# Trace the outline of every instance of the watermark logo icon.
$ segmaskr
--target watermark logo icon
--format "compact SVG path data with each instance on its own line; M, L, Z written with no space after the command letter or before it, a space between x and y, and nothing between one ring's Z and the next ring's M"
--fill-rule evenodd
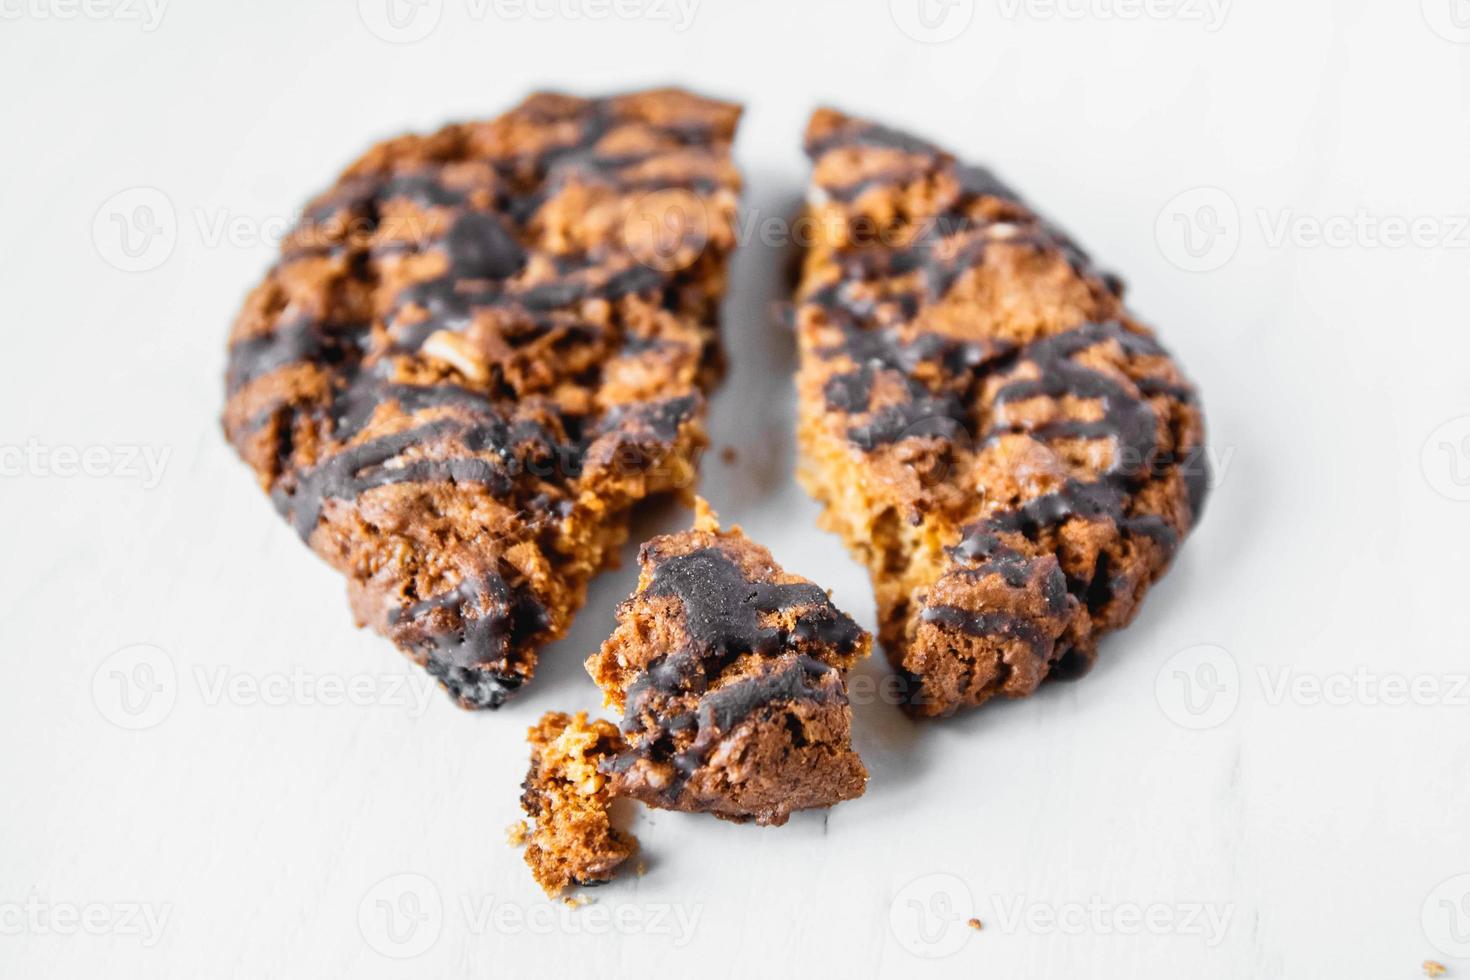
M172 255L178 239L178 224L176 212L169 197L155 187L139 186L122 190L106 200L95 213L92 226L92 240L99 254L110 266L125 272L143 272L158 268Z
M894 22L904 34L916 41L933 44L942 43L956 38L968 28L975 14L975 0L889 0L890 14Z
M1231 196L1219 188L1206 186L1189 189L1177 195L1167 203L1158 215L1155 228L1156 240L1164 257L1177 267L1190 272L1203 272L1216 270L1227 264L1235 255L1241 239L1241 221L1238 207Z
M1421 12L1426 23L1435 34L1448 41L1459 44L1470 44L1470 0L1421 0Z
M373 35L386 42L396 44L408 44L423 40L437 28L443 13L443 0L358 0L359 18Z
M1461 873L1440 883L1428 894L1421 911L1421 923L1426 936L1435 949L1449 957L1470 958L1470 873Z
M1233 656L1224 648L1213 645L1198 645L1179 651L1167 660L1156 677L1156 699L1167 718L1184 728L1197 731L1215 728L1225 723L1233 714L1239 704L1241 685L1238 666Z
M139 731L154 727L166 719L173 709L178 695L177 671L171 658L164 650L150 644L136 644L116 651L103 660L94 673L92 680L92 696L99 713L111 723L126 730Z
M443 929L444 913L441 895L433 882L421 874L401 873L382 879L366 893L359 904L358 915L359 930L369 947L382 956L397 959L413 958L427 952L437 941Z
M908 883L892 899L889 912L890 928L901 946L912 955L927 959L945 958L958 952L968 941L973 931L967 921L974 916L974 901L968 886L963 880L951 874L937 873L923 876Z
M1427 482L1439 494L1453 501L1470 501L1470 416L1460 416L1444 423L1434 430L1424 444L1421 451L1421 468Z

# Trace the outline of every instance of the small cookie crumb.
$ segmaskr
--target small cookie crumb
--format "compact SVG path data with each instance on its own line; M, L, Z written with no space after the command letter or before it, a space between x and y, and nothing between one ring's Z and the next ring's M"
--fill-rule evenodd
M528 839L529 829L527 822L523 819L508 826L506 833L507 844L513 847L518 847L524 845Z
M561 901L566 907L575 909L590 904L590 900L581 895L574 895L562 898Z
M1424 974L1428 977L1435 978L1445 976L1447 972L1447 968L1442 964L1436 961L1428 960L1422 964Z
M738 462L738 453L735 447L729 446L721 448L720 457L723 463L727 465L733 465Z
M523 785L522 808L535 823L524 856L536 879L549 897L559 897L567 888L611 881L616 871L636 850L636 839L612 826L609 810L611 798L607 777L599 770L600 764L627 748L615 726L605 720L590 721L584 711L574 716L550 711L527 733L531 748L530 767Z
M977 918L970 918L967 923L969 927L977 931L981 930L983 927L983 923Z

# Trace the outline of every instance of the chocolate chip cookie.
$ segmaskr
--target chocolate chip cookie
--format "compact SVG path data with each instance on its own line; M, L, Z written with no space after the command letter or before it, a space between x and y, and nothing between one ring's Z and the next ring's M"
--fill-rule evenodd
M1202 513L1208 481L1201 410L1195 390L1152 333L1124 307L1122 282L1098 269L1065 234L1038 216L995 176L913 136L823 109L810 120L805 143L815 169L806 222L812 233L798 284L800 481L825 507L824 521L870 569L880 615L880 640L904 681L908 711L938 716L994 698L1029 695L1047 677L1076 676L1093 664L1100 636L1127 624Z
M468 708L495 707L532 676L539 648L565 631L592 577L626 537L628 508L650 494L689 487L703 435L704 393L719 372L715 309L723 293L740 180L729 155L740 108L673 89L594 99L539 93L502 117L394 139L373 148L308 208L282 245L280 259L246 301L229 341L225 432L283 516L315 551L346 576L355 619L389 636Z

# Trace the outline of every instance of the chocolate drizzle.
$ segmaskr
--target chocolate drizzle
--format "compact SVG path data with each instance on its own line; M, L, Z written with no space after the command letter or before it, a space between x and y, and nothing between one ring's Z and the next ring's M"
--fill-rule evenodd
M542 549L559 590L575 592L588 556L561 553L558 535L542 532L571 516L588 468L612 476L652 462L692 439L688 428L704 411L702 395L682 376L642 393L640 401L609 406L599 391L609 361L650 351L673 364L677 347L696 346L699 359L713 338L713 316L700 269L654 269L640 263L617 233L547 230L577 216L547 212L564 192L610 199L676 188L703 194L735 192L727 151L739 110L679 93L642 93L594 101L538 94L501 121L460 126L378 147L308 208L283 245L280 261L246 308L226 365L227 435L268 482L271 498L300 535L352 576L361 572L343 556L364 534L391 536L369 521L365 533L339 518L375 489L413 485L429 493L460 486L525 519L525 538ZM529 675L537 646L551 624L546 596L503 568L469 575L438 597L406 601L377 626L414 653L468 706L494 705ZM631 335L650 305L700 329L696 338ZM455 555L450 565L473 565L496 557ZM622 500L598 520L621 520ZM642 476L643 493L659 490L658 480ZM449 340L424 349L441 332Z
M527 587L512 588L499 572L487 572L466 577L458 586L389 613L389 625L397 642L425 657L425 666L462 705L475 708L498 707L526 679L510 667L515 648L545 631L550 624L548 611Z
M360 354L358 327L316 323L308 318L277 326L273 332L239 341L230 348L226 380L227 394L234 394L249 383L284 367L305 362L339 365Z
M1022 617L1008 613L990 612L976 612L951 606L926 606L920 616L922 622L939 624L979 637L1010 637L1025 643L1035 655L1044 656L1049 653L1051 639L1040 632L1035 624Z
M900 608L912 639L913 620L977 636L1019 641L1045 664L1067 659L1073 642L1094 643L1087 631L1121 625L1146 579L1160 575L1203 510L1209 482L1203 449L1185 417L1198 412L1194 388L1178 378L1167 353L1146 331L1120 319L1122 281L1095 268L1087 254L986 169L960 164L930 143L878 126L824 111L814 118L808 142L832 215L847 226L799 299L815 311L825 337L835 332L840 342L814 349L818 359L851 363L825 374L821 393L828 411L843 417L847 442L867 454L916 437L938 441L940 451L959 458L945 473L970 473L972 458L1020 435L1053 449L1074 474L1031 500L989 502L979 487L981 517L964 525L947 552L953 564L939 573L974 579L997 575L1029 613L991 608L966 609L918 594ZM924 329L924 313L945 302L968 274L984 265L990 249L1001 246L1061 257L1104 312L1098 320L1019 343L998 336L961 340ZM1058 533L1072 521L1108 527L1105 546L1067 546ZM1106 464L1085 470L1070 460L1076 442L1105 444ZM862 238L863 221L896 211L900 214L875 242ZM859 202L856 195L876 188L890 190L891 198ZM1085 611L1095 618L1077 629L1057 627ZM919 196L935 203L929 214L910 211ZM843 184L842 172L863 174L859 184ZM1164 480L1177 480L1174 491L1153 491ZM870 149L902 153L901 163ZM848 155L840 160L820 159L834 150ZM1051 403L1053 411L1037 413L1038 401ZM915 525L926 519L921 507L911 517Z
M657 564L645 596L677 599L682 607L686 644L660 658L630 690L630 705L644 692L668 694L706 691L711 681L740 654L773 655L789 646L813 643L850 654L862 637L862 630L848 617L837 611L824 591L810 583L780 584L751 581L731 559L713 546L667 559ZM782 612L798 612L794 629L766 624L766 620Z
M675 776L664 795L672 800L717 745L757 709L781 701L846 698L839 671L811 655L820 650L850 656L864 640L862 628L834 607L825 592L811 583L778 584L751 580L719 547L709 547L663 559L644 548L643 561L655 563L649 585L634 599L669 598L679 602L685 643L659 657L627 687L623 731L632 748L614 764L625 769L641 760L672 764ZM759 665L726 681L723 675L739 657L751 654L764 659ZM796 621L789 628L777 621L794 612ZM674 733L691 733L692 738L676 739Z
M1009 573L1008 584L1023 588L1031 573L1045 565L1053 583L1061 575L1050 555L1049 537L1071 520L1111 524L1124 541L1146 540L1160 551L1159 566L1166 565L1177 549L1181 534L1159 514L1135 511L1137 491L1150 479L1180 464L1171 454L1160 454L1157 443L1158 418L1143 392L1114 376L1084 366L1072 358L1098 344L1117 343L1131 356L1165 356L1153 339L1127 330L1119 323L1092 324L1036 341L1019 352L1018 361L1032 365L1036 377L1006 383L997 390L991 409L993 422L981 441L986 444L1008 433L1021 432L1043 443L1065 439L1100 439L1110 442L1111 464L1093 480L1068 479L1060 489L995 512L966 527L948 553L976 574ZM942 617L925 608L921 618L977 636L1015 636L1028 644L1039 659L1054 664L1070 653L1066 644L1054 647L1042 633L994 613L947 610ZM1102 416L1096 420L1052 422L1034 427L1009 423L1006 407L1038 397L1083 399L1099 404ZM1107 555L1103 553L1089 575L1065 578L1065 590L1073 602L1098 615L1113 602L1119 583L1112 576ZM1048 596L1054 614L1059 593L1054 584ZM1197 519L1203 498L1192 504L1192 519Z
M510 492L514 478L503 462L470 455L443 458L425 457L402 459L405 452L440 440L457 439L466 453L485 449L505 455L511 454L511 427L502 423L474 425L454 419L445 419L354 445L330 457L324 464L301 474L294 486L279 486L273 496L279 511L289 518L303 540L309 540L320 519L323 505L328 499L353 500L368 490L398 484L425 484L436 483L483 485L492 495L503 496Z
M1061 489L992 515L966 528L951 553L964 560L987 549L997 533L1021 534L1032 542L1071 519L1112 522L1123 534L1147 537L1171 557L1180 536L1159 514L1131 512L1135 493L1145 481L1182 463L1171 454L1160 454L1157 443L1158 417L1144 394L1115 377L1082 365L1072 358L1098 344L1115 343L1130 355L1156 357L1167 356L1152 338L1126 330L1120 323L1087 324L1072 331L1040 339L1021 351L1020 359L1034 366L1038 377L1006 383L996 394L993 406L995 420L986 435L986 442L1018 430L1043 443L1061 439L1102 439L1111 442L1111 465L1093 481L1070 479ZM1098 402L1103 416L1094 421L1056 422L1031 428L1006 423L1006 406L1038 397L1083 399ZM1174 396L1192 402L1193 391L1175 386ZM1196 521L1204 499L1201 494L1191 516Z
M825 383L824 394L828 409L854 415L870 413L874 380L883 373L903 388L904 396L897 404L886 405L871 414L868 420L848 428L848 438L865 451L913 437L964 439L968 422L967 393L975 378L1007 362L1010 346L1001 342L963 341L926 333L909 340L902 339L896 327L881 327L865 330L851 310L838 317L844 337L843 345L822 351L824 357L844 356L859 365L854 370L835 374ZM921 370L950 379L971 379L935 389L915 376Z

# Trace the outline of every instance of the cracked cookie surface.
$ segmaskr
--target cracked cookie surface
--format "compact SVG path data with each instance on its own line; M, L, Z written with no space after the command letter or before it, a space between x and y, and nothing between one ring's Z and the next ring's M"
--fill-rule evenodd
M1093 664L1100 635L1127 624L1202 512L1208 483L1203 421L1195 390L1151 333L1124 308L1122 282L1096 269L1085 253L985 169L964 165L926 141L830 110L818 110L809 123L805 145L815 167L807 217L814 241L804 254L797 292L800 481L825 507L822 526L837 531L871 572L886 655L903 679L909 712L940 716L999 696L1024 697L1048 677L1080 675Z
M719 373L716 314L732 242L739 180L729 155L740 108L673 89L596 99L538 93L502 117L394 139L374 147L307 208L266 278L248 297L230 336L224 430L283 516L316 552L346 576L355 618L384 634L433 674L463 707L495 707L531 677L539 648L565 632L592 575L607 564L626 535L628 508L650 494L688 487L704 436L704 393Z
M796 810L828 806L863 794L868 774L850 742L851 716L844 673L871 650L871 637L831 603L823 589L778 567L769 552L734 528L724 531L701 500L694 530L655 538L641 547L639 589L619 606L617 630L586 665L610 704L623 712L622 734L629 747L604 766L613 777L613 793L666 809L709 812L726 819L780 825Z

